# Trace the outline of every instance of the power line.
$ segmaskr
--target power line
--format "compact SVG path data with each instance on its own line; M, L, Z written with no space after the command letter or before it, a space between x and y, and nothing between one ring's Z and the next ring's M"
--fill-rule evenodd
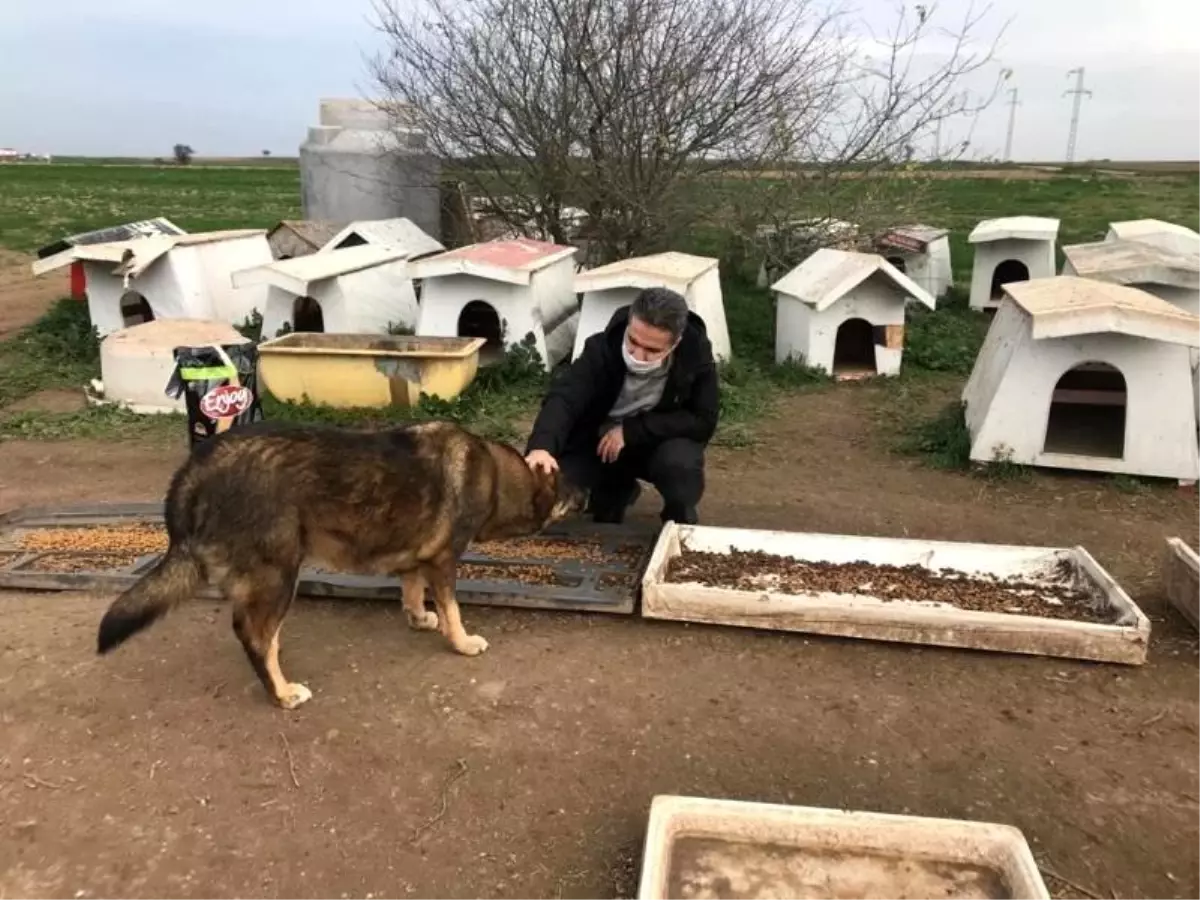
M1012 161L1012 148L1014 135L1015 125L1016 108L1020 105L1018 98L1018 89L1014 87L1008 90L1010 111L1005 146L1004 161Z
M1074 161L1079 120L1082 100L1085 95L1091 97L1093 93L1091 90L1084 88L1084 78L1085 70L1083 66L1068 71L1067 76L1076 75L1075 87L1064 92L1064 96L1073 95L1072 111L1069 130L1066 160L1068 164Z

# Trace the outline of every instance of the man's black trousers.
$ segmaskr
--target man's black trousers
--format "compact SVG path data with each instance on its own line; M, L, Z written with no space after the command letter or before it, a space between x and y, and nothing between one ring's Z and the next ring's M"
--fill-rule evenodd
M621 523L627 507L636 500L639 491L637 480L651 483L663 498L662 521L672 520L684 524L696 524L698 520L697 508L704 491L704 445L685 438L672 438L634 451L626 447L615 462L606 465L597 457L595 446L563 454L558 460L562 472L569 481L590 491L590 510L594 520L603 523Z

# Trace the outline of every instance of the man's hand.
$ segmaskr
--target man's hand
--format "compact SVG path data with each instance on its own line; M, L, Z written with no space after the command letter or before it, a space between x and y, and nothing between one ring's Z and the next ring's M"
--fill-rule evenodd
M557 461L550 453L544 450L538 449L532 451L525 457L525 461L532 470L537 471L541 471L549 474L559 469Z
M608 431L601 440L597 448L597 454L604 463L611 464L617 460L625 445L625 441L622 426L618 424Z

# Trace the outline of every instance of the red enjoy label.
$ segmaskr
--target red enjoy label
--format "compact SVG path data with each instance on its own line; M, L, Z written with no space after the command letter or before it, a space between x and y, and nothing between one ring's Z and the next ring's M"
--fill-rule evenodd
M251 389L245 386L223 385L211 390L202 397L199 404L200 413L211 419L218 419L235 417L242 414L251 407L254 398Z

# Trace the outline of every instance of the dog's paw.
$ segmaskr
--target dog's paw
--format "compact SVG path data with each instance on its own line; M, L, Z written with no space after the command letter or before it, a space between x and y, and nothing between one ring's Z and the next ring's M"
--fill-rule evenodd
M408 622L410 627L415 630L424 631L430 631L437 630L439 625L439 619L436 612L426 610L416 614L412 613L408 613Z
M488 649L488 642L482 636L476 635L465 635L464 638L455 644L454 648L458 653L469 656L476 656Z
M297 683L290 683L276 700L282 708L289 710L295 709L312 698L312 693L310 689L303 684Z

